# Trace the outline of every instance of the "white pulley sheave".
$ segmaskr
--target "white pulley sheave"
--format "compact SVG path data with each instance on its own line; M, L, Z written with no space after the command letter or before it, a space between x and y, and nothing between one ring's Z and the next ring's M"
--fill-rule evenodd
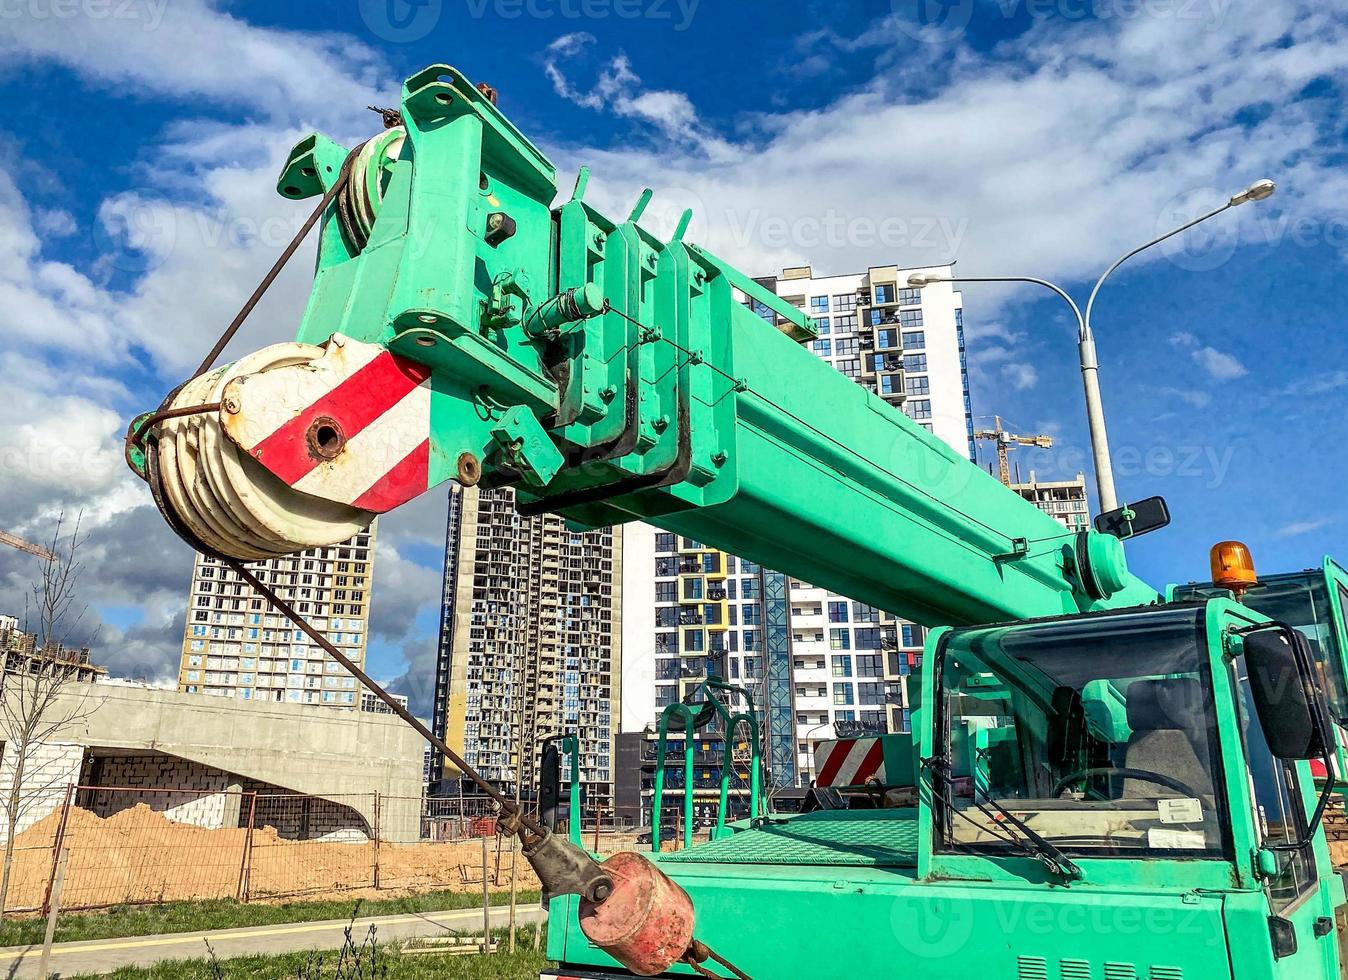
M343 542L368 526L375 513L304 493L285 484L239 448L222 429L220 409L162 421L159 436L147 450L157 454L157 469L164 496L188 530L213 551L245 560L259 560ZM178 409L212 404L224 400L226 385L238 378L308 363L323 356L323 347L292 342L270 346L186 383L167 408Z

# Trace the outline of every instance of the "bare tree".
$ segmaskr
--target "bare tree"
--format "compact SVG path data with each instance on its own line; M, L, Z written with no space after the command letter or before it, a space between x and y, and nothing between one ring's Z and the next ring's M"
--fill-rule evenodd
M5 916L13 867L15 841L25 816L37 805L50 801L69 780L69 768L59 756L43 758L42 749L97 708L90 697L93 685L80 682L80 655L68 645L83 618L85 607L76 607L77 590L82 567L76 556L84 540L80 535L81 515L77 515L69 535L63 535L64 513L58 515L48 556L39 558L40 566L30 600L26 601L23 632L34 639L14 649L0 651L0 740L0 773L10 778L7 788L0 779L0 815L5 819L3 864L0 868L0 920Z

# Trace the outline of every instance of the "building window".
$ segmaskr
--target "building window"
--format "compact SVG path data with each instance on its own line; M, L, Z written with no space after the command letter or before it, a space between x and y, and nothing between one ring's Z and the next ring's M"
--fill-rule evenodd
M895 300L896 284L877 284L873 286L874 298L874 303L878 305L893 303Z
M848 338L838 338L835 342L835 354L842 355L857 354L859 343L858 339L854 337Z
M840 650L848 650L851 648L850 639L850 631L846 628L835 628L829 630L830 645L831 649Z
M656 552L672 552L676 550L676 535L668 532L658 532L655 537L655 548Z
M677 583L670 581L668 582L656 582L656 602L674 602L677 598Z
M882 375L880 378L880 393L886 395L893 395L899 393L899 376L895 375Z
M861 363L860 358L853 357L851 358L841 358L835 362L835 366L838 371L847 377L854 379L859 378L861 371Z
M931 402L927 399L909 400L905 405L905 410L910 417L919 420L932 418L932 413Z
M856 649L879 649L880 645L881 631L877 626L867 628L857 628L854 632L854 644Z
M835 294L833 297L833 310L836 312L849 312L855 310L856 306L856 293L848 293L846 294Z
M918 376L910 376L905 379L905 390L908 395L926 395L930 393L929 378L923 374Z
M883 683L875 682L864 682L857 685L858 702L863 705L884 705L886 702Z
M829 301L828 296L822 296L812 297L810 300L810 308L813 313L825 313L829 312Z
M904 356L903 361L904 370L910 372L924 372L928 370L927 354L923 353L921 354L909 354Z
M883 677L883 658L881 654L857 654L855 658L857 672L860 677Z
M696 652L704 650L704 631L700 629L685 630L683 646L684 651Z
M831 356L832 352L831 340L827 339L820 339L812 342L812 347L815 353L821 356Z
M920 305L921 301L921 294L919 289L911 288L904 288L899 290L898 295L899 303L903 305Z
M898 349L899 345L899 331L887 328L876 331L876 345L879 350L891 350Z
M919 308L918 310L901 310L899 316L900 325L905 328L914 328L923 326L923 316L922 312Z
M828 608L829 621L833 623L844 623L848 622L848 603L845 601L829 601Z
M848 332L855 331L857 321L855 313L846 315L841 315L833 317L833 324L837 332Z
M830 332L830 321L829 317L819 317L815 321L817 332L820 336L827 336Z
M832 677L848 678L852 677L852 665L850 656L831 656L831 667Z
M901 334L904 348L925 348L925 331L912 331Z
M850 705L854 704L853 686L849 683L835 683L832 688L833 694L833 703L836 705Z

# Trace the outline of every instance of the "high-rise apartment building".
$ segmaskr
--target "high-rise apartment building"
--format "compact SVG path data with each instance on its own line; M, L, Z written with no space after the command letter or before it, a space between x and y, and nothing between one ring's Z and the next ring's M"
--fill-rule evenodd
M975 455L960 293L944 282L917 290L906 285L912 271L949 276L950 267L916 270L880 265L862 273L815 277L809 267L793 268L757 281L814 318L820 336L807 345L813 352L973 460ZM920 667L925 630L882 611L793 578L788 580L791 667L798 779L808 784L812 745L823 738L909 730L908 677ZM776 315L759 304L755 311L769 320Z
M545 736L575 731L580 737L580 777L591 805L612 806L615 744L622 683L622 528L583 533L569 530L563 519L549 515L526 517L516 511L511 489L454 488L450 495L440 638L436 674L433 730L488 779L513 787L520 777L526 798L537 783L538 747ZM437 754L432 763L432 789L442 791L460 774Z
M656 531L654 551L655 597L655 709L683 700L703 681L713 675L745 690L751 696L764 730L766 759L771 781L777 785L795 785L796 779L785 575L670 532ZM713 755L722 750L719 742L705 750ZM713 787L701 787L714 797Z
M1035 472L1031 469L1028 482L1014 483L1010 487L1071 530L1088 529L1090 522L1085 477L1079 472L1075 479L1063 481L1039 481Z
M260 597L228 567L212 557L196 555L179 676L179 690L241 700L312 704L355 710L360 706L360 688L354 677ZM248 568L355 663L363 668L366 652L376 526L372 525L342 544L248 564Z

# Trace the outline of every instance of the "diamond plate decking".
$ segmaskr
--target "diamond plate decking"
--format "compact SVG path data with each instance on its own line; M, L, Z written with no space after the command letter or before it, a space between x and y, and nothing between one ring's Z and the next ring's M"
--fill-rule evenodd
M746 831L683 851L660 855L661 862L695 862L704 863L832 865L883 867L915 867L917 862L917 812L914 808L892 810L820 811Z

